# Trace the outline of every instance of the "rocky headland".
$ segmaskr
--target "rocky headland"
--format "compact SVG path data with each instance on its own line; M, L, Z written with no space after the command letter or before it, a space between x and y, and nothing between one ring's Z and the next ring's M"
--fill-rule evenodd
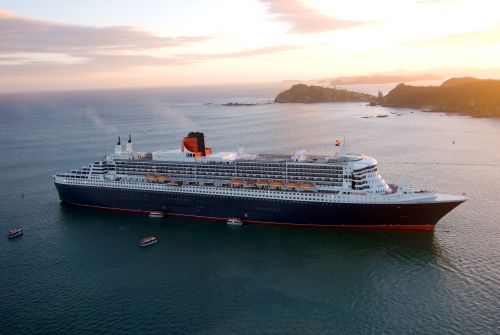
M399 84L378 102L380 105L388 107L401 107L416 108L431 112L449 112L458 113L475 117L500 117L500 80L486 79L479 79L471 77L465 77L463 78L452 78L446 81L441 86L412 86L404 84Z
M456 113L478 117L500 117L500 80L488 79L479 79L470 77L452 78L444 82L439 86L413 86L402 83L398 85L385 96L380 91L378 96L335 88L327 88L319 86L310 86L303 84L294 85L289 89L280 93L275 99L275 103L304 103L327 102L353 102L362 101L369 102L370 106L398 107L415 108L430 112L443 112Z
M302 103L325 102L354 102L361 101L368 102L377 99L375 96L368 94L357 92L348 91L344 89L331 88L327 88L319 86L300 84L296 84L289 89L278 94L274 101L276 103Z

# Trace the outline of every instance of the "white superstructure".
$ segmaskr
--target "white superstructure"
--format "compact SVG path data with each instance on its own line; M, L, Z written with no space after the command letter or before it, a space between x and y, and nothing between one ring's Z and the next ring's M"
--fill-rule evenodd
M124 152L119 139L114 154L105 156L103 160L95 162L79 169L54 175L54 183L116 189L128 189L193 194L219 195L246 198L259 198L307 202L348 203L415 203L445 201L463 201L465 197L438 194L434 192L404 184L397 186L387 184L378 172L377 162L374 158L359 154L349 154L341 147L340 153L330 156L306 155L306 150L300 150L294 155L256 154L243 154L242 148L236 152L209 153L204 156L185 149L160 150L150 153L133 151L131 137Z

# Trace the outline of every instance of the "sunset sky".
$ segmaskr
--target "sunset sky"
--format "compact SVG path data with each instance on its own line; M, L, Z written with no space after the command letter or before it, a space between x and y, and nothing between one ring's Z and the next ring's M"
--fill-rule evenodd
M81 1L53 0L7 0L0 3L0 92L92 88L187 85L221 83L276 82L286 79L306 79L367 74L404 69L415 71L444 67L500 68L500 20L496 1L487 0L357 0L345 1L323 0L194 0L172 1L93 0Z

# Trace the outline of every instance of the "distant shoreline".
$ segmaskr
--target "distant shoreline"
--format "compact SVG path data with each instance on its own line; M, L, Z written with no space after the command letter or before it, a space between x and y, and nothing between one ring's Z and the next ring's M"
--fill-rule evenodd
M472 116L476 118L495 118L500 117L500 80L488 79L479 79L470 77L452 78L445 81L439 86L411 86L403 83L399 84L384 97L381 91L377 96L334 88L327 88L319 86L308 86L304 84L293 85L290 89L282 92L275 98L275 103L307 103L330 102L358 102L362 101L369 102L371 106L376 106L419 109L426 112L452 113Z

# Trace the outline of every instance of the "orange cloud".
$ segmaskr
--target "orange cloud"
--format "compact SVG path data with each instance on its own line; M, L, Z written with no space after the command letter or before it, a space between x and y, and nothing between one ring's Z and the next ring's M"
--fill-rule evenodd
M341 30L371 24L378 24L381 22L369 21L347 20L338 19L324 14L318 10L307 6L298 0L258 0L267 6L267 13L277 15L272 21L285 22L291 26L289 33L304 34L318 33L337 30Z

